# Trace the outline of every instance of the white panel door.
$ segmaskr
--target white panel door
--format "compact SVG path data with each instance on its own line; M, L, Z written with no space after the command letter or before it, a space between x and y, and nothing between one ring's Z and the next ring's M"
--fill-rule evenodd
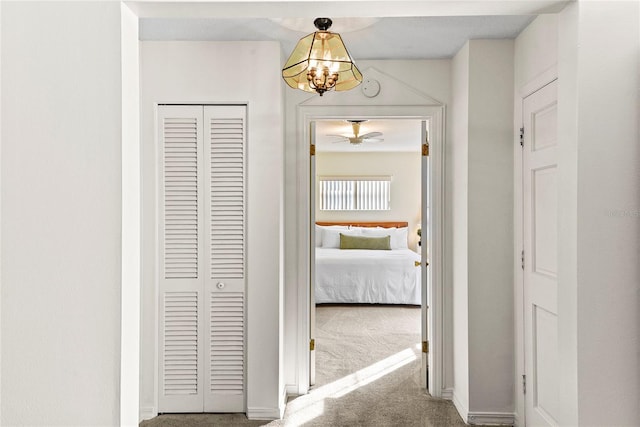
M159 412L245 412L245 264L246 244L245 237L246 211L245 194L246 106L160 106L158 110L158 131L160 146L160 166L158 205L159 237Z
M245 239L246 209L245 189L246 129L245 106L205 106L204 111L204 161L207 178L204 183L205 225L204 289L207 300L205 306L205 363L204 412L243 412L245 407L245 260L246 244Z
M201 171L203 167L202 158L199 154L202 138L202 107L184 106L161 106L158 111L159 169L158 217L159 221L158 243L159 255L159 402L159 412L202 412L204 375L203 360L200 355L203 350L203 299L202 280L204 269L201 260L204 249L201 237L203 212Z
M523 104L523 179L524 285L525 389L525 417L527 426L557 426L559 394L558 382L559 372L558 346L557 273L557 224L558 214L557 205L558 197L557 174L557 83L553 82L526 98Z

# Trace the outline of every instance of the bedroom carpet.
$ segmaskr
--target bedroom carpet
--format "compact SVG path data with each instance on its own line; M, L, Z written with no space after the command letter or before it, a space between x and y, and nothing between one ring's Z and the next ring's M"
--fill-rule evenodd
M141 427L216 426L263 426L276 427L313 426L332 426L402 427L419 426L426 427L465 426L451 402L433 398L420 389L420 308L401 306L362 306L344 305L328 306L318 306L317 315L316 355L317 359L317 381L309 394L288 400L284 419L270 422L250 421L242 415L203 414L189 415L163 415L141 423Z

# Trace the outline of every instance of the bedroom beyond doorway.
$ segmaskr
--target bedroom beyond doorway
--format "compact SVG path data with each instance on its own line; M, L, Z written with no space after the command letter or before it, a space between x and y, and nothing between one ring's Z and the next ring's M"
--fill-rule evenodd
M387 313L396 313L410 305L419 316L412 332L418 336L416 344L422 372L419 376L422 388L427 387L427 290L422 261L428 261L421 254L421 223L428 215L424 207L428 205L428 158L424 154L422 141L426 139L428 122L423 120L390 118L353 119L317 121L312 127L314 153L311 160L312 235L312 285L310 385L322 384L315 374L321 370L325 373L343 362L339 358L332 361L317 358L333 352L323 352L325 343L316 337L321 319L317 318L329 305L342 304L338 309L348 318L351 310L359 307L367 313L384 308ZM361 339L370 340L371 332L364 332L363 336L341 334L339 327L331 338L339 342L334 348L348 347ZM393 339L399 331L382 328L378 332L378 346L388 338ZM342 371L346 377L357 372L356 367L352 372Z
M381 153L382 163L389 163L393 148L389 143L392 132L375 124L380 121L386 124L413 122L419 125L414 149L419 173L407 182L420 190L416 193L403 187L393 188L396 178L408 168L406 163L400 161L401 170L389 173L357 171L357 167L371 163L367 160L346 161L349 175L391 174L391 194L390 207L398 206L392 194L410 194L415 204L413 210L398 212L386 211L387 216L369 216L372 223L391 222L404 222L407 233L407 247L420 259L412 262L418 263L422 284L420 305L422 309L421 333L422 357L421 385L435 397L443 396L442 343L442 316L443 298L442 277L445 261L443 249L444 216L444 106L425 96L424 105L404 106L357 106L358 116L354 116L355 106L339 105L315 105L310 101L299 107L297 138L310 144L300 152L298 196L301 202L298 206L299 251L297 256L298 294L297 382L292 394L305 395L315 381L315 290L311 282L315 279L315 252L317 245L315 228L317 209L317 176L324 172L316 171L316 162L323 154L320 138L328 132L321 129L324 122L340 121L345 128L331 134L346 135L353 131L350 121L369 120L360 124L359 132L363 135L380 132L384 141L376 143L391 149ZM349 141L336 137L340 142L324 141L333 147L352 148L354 156L368 156L367 150L353 148ZM342 219L327 218L328 222L350 222L346 210ZM416 247L418 239L422 239L420 250ZM368 222L361 215L359 223ZM419 227L422 232L421 238L417 233ZM394 302L401 305L407 302Z

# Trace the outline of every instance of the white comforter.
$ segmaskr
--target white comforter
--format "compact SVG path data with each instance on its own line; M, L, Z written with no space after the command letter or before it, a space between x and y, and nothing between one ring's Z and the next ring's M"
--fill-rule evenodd
M421 291L420 268L415 266L415 261L420 261L420 256L409 249L379 250L345 250L329 248L316 248L316 260L315 303L361 303L404 304L421 305Z

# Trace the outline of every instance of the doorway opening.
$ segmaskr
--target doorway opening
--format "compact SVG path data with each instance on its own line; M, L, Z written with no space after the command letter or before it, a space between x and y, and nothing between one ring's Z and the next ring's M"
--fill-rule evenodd
M426 249L422 255L422 207L430 205L423 198L423 184L428 188L428 162L423 172L422 144L429 123L418 119L352 118L343 120L317 120L311 140L316 149L311 161L312 235L310 333L315 346L310 355L310 385L315 389L355 375L365 384L381 370L389 370L385 375L393 374L395 380L427 386L427 357L422 357L422 342L426 342L428 317L427 280L421 280L428 255Z
M421 375L422 389L428 389L432 397L444 397L444 350L443 346L444 328L444 244L444 106L435 102L424 105L394 106L302 105L298 106L298 140L307 142L299 147L307 147L299 152L299 181L298 192L301 202L298 206L299 247L297 264L299 268L298 309L298 349L297 358L298 394L306 394L311 386L316 353L314 349L315 343L311 329L315 322L315 302L311 279L315 274L315 177L315 150L316 124L321 121L342 120L413 120L421 123L420 142L421 175L420 218L412 218L415 227L419 222L421 226L421 252L428 253L428 268L426 257L421 257L422 298L420 320L421 338L419 356L425 373ZM408 233L417 244L417 228L410 230L405 220ZM427 378L426 370L427 365L430 370Z

